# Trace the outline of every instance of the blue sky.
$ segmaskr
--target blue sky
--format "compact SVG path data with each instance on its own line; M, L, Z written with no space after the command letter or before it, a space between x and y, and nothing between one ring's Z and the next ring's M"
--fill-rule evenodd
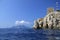
M16 21L22 21L23 19L23 22L26 21L33 23L33 21L39 18L43 18L46 14L47 10L47 8L52 7L56 9L56 1L58 0L0 0L0 27L9 27L14 26ZM57 1L60 2L59 0Z

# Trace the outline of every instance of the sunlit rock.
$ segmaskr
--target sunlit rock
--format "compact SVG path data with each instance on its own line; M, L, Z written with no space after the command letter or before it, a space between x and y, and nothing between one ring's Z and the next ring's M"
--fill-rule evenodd
M34 21L34 28L39 29L41 29L43 26L43 18L39 19L38 19Z
M39 25L36 19L34 22L33 28L34 27L36 29L37 29Z
M51 29L60 29L60 10L53 11L55 10L52 8L48 8L47 14L44 18L40 18L35 21L34 22L34 28L37 28L35 29L40 28L46 29L44 28Z

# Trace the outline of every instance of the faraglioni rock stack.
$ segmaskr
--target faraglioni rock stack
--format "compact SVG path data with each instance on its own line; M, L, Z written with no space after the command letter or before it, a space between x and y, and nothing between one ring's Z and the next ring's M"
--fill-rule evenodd
M34 26L33 24L34 29L60 29L60 10L55 10L52 8L48 8L47 11L47 15L43 18L38 18L38 19L34 21Z

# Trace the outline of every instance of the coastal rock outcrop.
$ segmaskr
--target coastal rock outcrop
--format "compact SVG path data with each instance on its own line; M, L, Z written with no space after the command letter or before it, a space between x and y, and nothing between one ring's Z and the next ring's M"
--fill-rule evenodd
M41 18L34 21L34 26L32 26L36 29L41 29L43 26L43 18Z
M41 28L45 29L47 28L48 29L60 29L60 10L53 11L55 10L52 8L48 8L48 10L47 14L44 18L40 18L34 21L34 26L32 26L36 29L43 29Z

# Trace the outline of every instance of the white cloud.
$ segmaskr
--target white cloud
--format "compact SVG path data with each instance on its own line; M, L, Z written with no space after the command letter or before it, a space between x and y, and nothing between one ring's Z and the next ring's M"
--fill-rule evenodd
M15 24L18 25L26 25L30 24L30 22L22 20L20 21L16 21Z

